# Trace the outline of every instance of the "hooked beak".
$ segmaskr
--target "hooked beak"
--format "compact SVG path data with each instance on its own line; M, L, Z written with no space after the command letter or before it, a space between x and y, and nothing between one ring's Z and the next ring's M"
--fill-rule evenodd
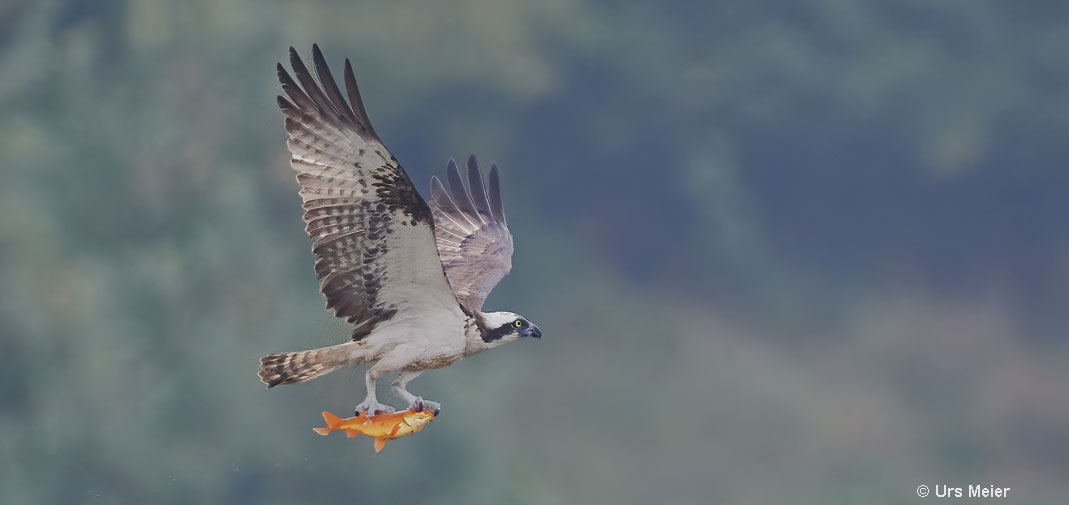
M537 338L539 339L543 336L540 330L536 325L531 324L531 325L521 331L521 336Z

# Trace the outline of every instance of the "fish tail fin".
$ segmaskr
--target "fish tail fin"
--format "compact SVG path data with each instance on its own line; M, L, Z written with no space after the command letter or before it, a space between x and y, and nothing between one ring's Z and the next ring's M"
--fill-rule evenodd
M327 435L336 429L339 429L338 426L341 422L341 418L327 411L323 411L322 414L327 427L323 428L316 427L312 430L321 435Z
M324 410L322 413L324 420L327 424L330 429L337 429L338 425L342 422L342 419L338 416Z
M356 365L366 361L366 355L359 346L357 342L348 342L339 345L304 351L272 354L263 357L260 361L259 377L269 388L280 385L289 384L307 381L331 372L347 365Z
M386 437L380 437L375 437L374 447L376 453L380 452L385 446L387 441Z

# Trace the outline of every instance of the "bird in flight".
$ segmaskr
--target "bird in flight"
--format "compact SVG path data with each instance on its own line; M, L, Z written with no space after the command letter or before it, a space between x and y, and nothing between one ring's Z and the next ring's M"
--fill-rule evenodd
M366 397L354 411L371 415L395 411L376 399L376 381L392 375L392 391L412 409L439 411L440 405L409 393L407 384L426 370L445 367L463 358L526 337L541 338L541 330L523 316L510 312L482 312L483 303L494 286L510 271L513 242L504 214L497 166L491 167L486 185L474 155L466 163L467 188L454 160L447 163L447 186L432 176L429 203L422 197L403 168L387 150L370 123L348 58L343 75L348 102L334 79L318 46L313 44L313 75L291 46L289 56L296 81L280 63L276 69L285 95L276 98L283 115L291 158L300 188L307 234L312 240L316 274L329 309L355 326L346 343L305 351L271 354L261 359L259 378L270 387L307 381L344 367L372 363L365 376Z

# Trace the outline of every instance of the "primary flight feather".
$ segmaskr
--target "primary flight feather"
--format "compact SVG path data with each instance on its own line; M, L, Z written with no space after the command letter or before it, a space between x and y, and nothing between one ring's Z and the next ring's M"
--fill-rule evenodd
M482 312L482 305L493 287L510 271L513 241L505 220L497 166L491 167L487 185L473 155L467 160L467 187L454 161L449 162L446 175L448 188L434 176L431 181L431 204L424 200L403 168L387 150L372 127L359 92L350 62L346 59L343 77L348 101L336 83L317 44L312 46L314 77L294 49L290 47L290 65L297 80L279 63L278 77L286 96L276 98L283 115L293 169L299 182L307 233L312 240L316 274L330 310L354 325L350 341L338 345L299 352L271 354L261 359L259 376L269 387L306 381L347 366L372 363L365 376L367 396L356 408L357 413L391 412L395 409L376 400L376 380L394 374L393 392L411 408L438 410L441 406L407 392L407 383L425 370L446 366L468 356L526 336L541 338L539 327L513 312Z

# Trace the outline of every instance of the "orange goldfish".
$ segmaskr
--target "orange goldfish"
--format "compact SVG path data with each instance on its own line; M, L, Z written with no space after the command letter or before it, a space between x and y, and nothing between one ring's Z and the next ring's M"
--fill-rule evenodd
M312 428L317 433L324 436L335 430L345 430L347 437L352 438L360 434L365 434L375 439L375 449L376 453L382 450L388 440L393 440L402 436L418 432L435 418L434 413L429 410L408 410L398 412L380 414L368 417L365 412L355 417L343 419L325 410L322 414L327 426L326 428Z

